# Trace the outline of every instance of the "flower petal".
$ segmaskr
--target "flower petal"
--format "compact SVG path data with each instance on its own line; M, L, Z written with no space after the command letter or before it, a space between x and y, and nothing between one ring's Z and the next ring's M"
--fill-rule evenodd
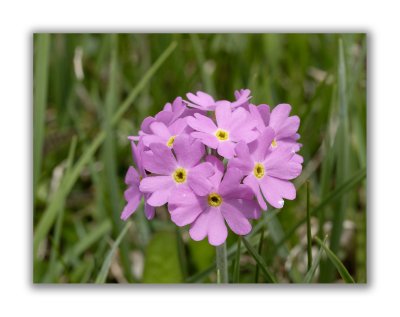
M222 141L221 143L220 141L217 150L218 154L224 157L225 158L230 159L234 157L235 151L235 143L234 143L230 141Z
M252 157L254 161L259 162L263 162L266 156L268 150L275 135L274 131L269 127L268 127L264 129L264 130L261 134L257 139L257 140L249 144L249 149Z
M211 192L212 184L208 178L213 175L214 172L212 164L208 163L202 163L197 166L191 169L189 172L187 181L190 188L198 195L202 196L206 195Z
M168 139L171 135L171 134L168 129L168 128L164 123L160 122L153 122L150 126L151 131L156 135L157 135L163 138Z
M213 121L208 117L198 113L194 114L194 117L188 117L187 120L187 124L192 128L197 131L212 134L217 130L217 127Z
M154 218L155 214L155 207L154 207L150 205L146 203L148 202L145 202L145 209L144 207L145 214L147 219L150 220Z
M265 201L262 195L260 190L260 186L258 182L253 174L251 174L244 178L243 183L251 188L251 189L255 195L260 206L263 210L267 210L267 206Z
M294 136L298 130L300 125L300 118L297 116L291 116L286 119L283 123L280 128L277 132L277 139L289 137Z
M273 109L271 113L270 118L269 126L273 128L276 132L279 131L281 127L284 122L288 117L291 110L291 106L288 104L279 104Z
M148 204L154 207L158 207L163 205L167 203L170 196L171 190L172 189L167 189L165 190L159 190L152 193L149 197L147 201Z
M251 230L252 228L250 223L248 220L235 205L231 204L229 200L227 201L223 200L225 201L222 203L220 208L221 212L232 231L240 235L244 235L248 234Z
M191 135L194 138L198 139L204 144L209 147L213 149L215 149L217 148L219 143L217 139L214 135L202 132L192 132Z
M125 183L128 185L138 185L140 180L139 177L138 173L131 165L128 169L128 170L125 177Z
M177 166L176 160L172 153L171 149L165 145L161 144L150 144L150 151L145 151L143 154L143 164L145 169L152 173L163 175L170 175L174 171Z
M213 188L213 190L218 191L224 172L224 166L222 162L216 157L212 155L208 155L206 158L206 162L209 162L213 167L213 169L214 175L209 178Z
M232 117L231 119L232 113L231 106L229 102L225 101L223 102L221 101L216 108L215 112L216 118L216 120L218 128L229 130L231 123Z
M273 177L265 176L261 179L260 184L262 192L267 201L275 208L282 208L284 204L283 198L291 200L295 199L296 195L296 191L294 185L290 181L278 179Z
M208 240L210 244L216 246L220 245L225 242L227 237L228 233L224 220L224 219L221 213L220 208L216 208L212 207L210 209L209 207L208 218Z
M192 93L187 93L187 98L196 105L200 106L199 109L209 110L210 106L212 106L215 102L213 98L209 95L203 92L199 91L196 94L196 95Z
M261 214L261 210L259 205L257 201L252 200L242 199L231 199L228 203L234 206L248 219L256 219L260 218Z
M134 195L130 195L130 199L128 201L121 214L121 219L123 220L127 220L137 209L141 200L142 195L141 194L139 191L136 191Z
M150 176L141 180L140 185L140 191L144 193L152 193L156 191L161 190L172 187L174 187L174 182L171 176Z
M181 188L173 191L170 197L168 204L168 208L171 215L172 221L179 226L182 226L190 224L196 219L203 210L205 204L201 204L198 197L188 188Z
M183 134L176 137L173 145L173 149L176 155L177 161L179 165L183 167L188 168L195 166L201 159L205 153L205 149L203 144L198 139L194 139L187 135Z

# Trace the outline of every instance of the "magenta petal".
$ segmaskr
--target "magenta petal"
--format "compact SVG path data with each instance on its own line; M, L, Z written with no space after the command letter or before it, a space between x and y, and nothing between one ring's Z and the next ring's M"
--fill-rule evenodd
M277 138L283 138L290 137L295 135L299 128L300 122L300 120L298 116L292 116L288 118L287 118L281 126L277 132Z
M203 92L199 91L195 95L191 93L189 93L186 95L189 100L194 103L198 105L199 105L206 110L215 103L214 99L209 95Z
M149 197L147 201L148 204L154 207L158 207L163 205L167 203L171 192L171 188L164 190L159 190L152 193Z
M264 129L264 130L258 138L258 139L250 144L249 145L250 152L255 162L263 162L273 139L275 135L274 131L269 127L268 127Z
M173 187L175 183L174 182L171 176L150 176L141 180L140 185L140 191L144 193L151 193L155 191L162 190L171 187Z
M148 135L144 135L142 138L143 143L146 147L150 147L151 144L155 143L162 144L166 144L168 140L168 137L166 138L156 135L152 135L150 134Z
M210 208L209 214L208 217L208 240L210 244L216 246L220 245L225 242L227 237L228 233L224 220L224 219L219 208Z
M290 181L282 180L273 177L265 176L260 182L261 189L266 199L273 207L278 208L282 208L284 204L283 198L289 199L291 200L295 199L296 195L296 191L294 185Z
M138 185L139 183L139 176L137 171L131 166L128 169L128 170L125 177L125 183L128 185Z
M267 210L267 206L265 201L262 195L260 190L260 186L258 182L253 174L249 174L243 181L243 183L250 187L253 192L255 195L260 206L263 210Z
M216 157L212 155L208 155L206 158L206 162L209 162L213 167L213 169L214 175L209 178L214 190L218 190L222 178L224 173L224 166L222 162Z
M144 208L145 214L147 219L150 220L154 218L155 214L155 207L152 206L146 203L145 204L145 210Z
M181 134L187 126L187 119L185 118L180 118L182 119L178 119L173 123L169 126L169 130L171 134L175 136Z
M187 124L192 128L197 131L202 132L213 134L217 129L217 127L213 121L208 117L201 114L196 113L195 115L194 113L194 117L188 117L187 120Z
M270 121L269 126L271 126L275 131L279 131L281 127L284 122L288 117L291 110L291 106L288 104L278 104L272 111L270 117Z
M222 214L232 231L240 235L244 235L248 234L251 230L251 225L247 218L237 209L235 205L230 204L229 200L223 202L220 209Z
M216 137L217 136L215 136L211 134L200 132L192 132L191 135L194 138L198 139L204 144L209 147L213 149L215 149L218 147L219 143Z
M183 167L188 168L195 166L201 159L205 152L204 146L199 140L191 138L189 135L179 135L175 140L173 145L173 149L176 155L178 164Z
M198 241L202 240L207 236L208 230L208 219L209 209L211 208L208 208L199 215L198 217L191 225L189 232L190 235L193 240Z
M150 126L151 131L156 135L157 135L163 138L168 139L171 135L167 127L164 123L160 122L153 122Z
M143 162L144 168L152 173L164 175L169 175L177 168L177 163L175 158L172 153L171 149L165 145L161 144L151 144L150 147L151 151L147 151L143 153Z
M232 142L228 140L229 141L225 141L219 142L219 144L217 150L218 154L224 157L225 158L229 159L233 158L233 157L235 153L235 144Z
M229 192L240 184L242 177L243 179L243 175L242 171L236 168L228 168L220 185L219 190L220 194L224 196L225 194Z
M228 102L221 102L216 108L215 112L218 128L229 130L231 123L231 116L232 112L230 103Z
M260 218L261 214L261 210L259 205L257 201L252 200L238 199L231 199L228 203L234 206L248 219L256 219Z
M188 180L187 179L188 184L193 191L198 195L202 196L207 195L210 191L212 187L212 183L207 179L214 173L213 166L209 163L202 163L197 166L193 168L189 171Z
M236 157L232 159L228 162L228 167L233 167L238 168L244 172L245 174L249 174L252 170L254 166L254 164L253 160L250 155L248 147L243 140L236 145L235 150L237 157Z
M124 208L121 214L121 218L122 220L126 220L136 211L141 199L141 195L142 194L138 193L130 199Z
M196 195L188 188L183 188L181 189L174 190L171 194L168 204L168 208L171 215L172 221L179 226L183 226L192 223L198 216L203 210L203 207Z

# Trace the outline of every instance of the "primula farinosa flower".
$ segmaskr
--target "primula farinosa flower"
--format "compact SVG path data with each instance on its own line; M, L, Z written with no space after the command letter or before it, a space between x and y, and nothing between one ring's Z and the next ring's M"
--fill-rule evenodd
M130 166L125 179L128 188L124 195L127 203L121 215L124 221L134 213L143 198L146 217L151 220L155 214L155 208L166 204L172 221L179 226L190 226L189 235L195 240L201 240L207 237L210 244L217 245L224 243L228 234L228 227L237 235L247 235L251 230L252 226L250 221L259 218L262 210L267 210L267 204L277 208L283 208L284 199L295 199L296 191L291 181L300 175L302 169L303 157L297 153L300 149L298 129L301 120L296 116L290 116L291 106L287 104L280 104L271 110L267 104L254 105L250 103L251 91L247 89L235 90L233 101L217 100L208 94L200 91L195 94L187 93L188 102L179 97L164 106L162 110L153 117L148 117L143 120L138 136L131 136L133 157L136 169Z
M240 141L250 142L256 139L259 133L255 129L256 122L250 119L250 114L244 108L239 108L233 111L229 102L221 102L216 108L215 113L216 119L216 123L210 118L200 114L195 114L194 117L189 117L187 120L188 125L196 131L191 133L194 138L198 138L203 143L212 149L217 149L218 154L228 159L232 158L234 155L235 144Z
M275 208L282 208L284 204L283 198L293 200L296 196L296 191L294 185L289 181L300 175L302 168L301 164L295 156L295 148L287 145L282 145L275 149L271 149L270 144L274 141L275 134L272 128L267 127L257 140L247 145L243 141L236 146L236 151L237 157L231 160L227 166L241 169L246 177L244 178L243 183L249 186L256 196L261 208L265 210L267 206L262 196Z
M140 180L146 176L142 161L142 157L143 147L141 143L139 143L139 149L132 140L131 142L133 159L139 171L139 172L135 170L131 165L128 170L125 178L125 182L128 186L128 189L124 192L124 196L127 203L123 210L121 215L121 219L126 220L136 211L139 205L142 198L144 198L144 204L145 214L148 219L152 219L154 217L155 211L154 207L147 204L148 194L144 194L139 190L139 186Z
M292 107L288 104L279 104L270 112L269 105L258 105L260 106L250 105L249 108L252 118L257 121L257 128L260 132L266 127L270 127L275 131L275 136L271 146L275 148L282 144L290 145L294 146L297 152L301 146L297 141L300 136L297 132L300 124L300 120L298 116L289 116Z
M213 97L203 92L199 91L195 94L189 93L188 92L187 97L191 102L186 102L188 106L201 110L206 111L214 111L218 105L222 102L226 102L225 100L215 101ZM251 93L249 89L240 90L235 92L235 96L236 100L230 104L232 108L244 105L248 105L248 101L251 97L250 95Z
M241 235L247 235L251 230L251 225L248 219L254 219L260 217L260 209L257 203L253 199L254 195L248 186L241 184L241 180L243 176L242 172L236 168L229 168L224 175L224 165L219 159L213 156L207 156L206 161L213 164L214 174L210 179L212 186L209 190L206 195L200 196L196 194L188 189L183 190L172 196L169 202L169 210L171 215L171 219L179 226L191 225L189 233L192 238L197 241L201 240L208 236L209 243L216 246L221 244L226 240L228 232L225 223L225 221L234 233Z
M173 149L175 156L167 145L161 144L150 144L150 150L143 153L143 158L144 168L155 176L149 176L143 179L140 184L140 190L144 193L150 193L147 203L155 207L165 205L173 195L178 191L186 187L200 195L207 193L211 186L211 184L208 179L212 174L213 170L210 163L200 163L201 158L204 156L205 150L203 144L197 140L192 138L188 135L179 135L173 143Z
M159 122L155 121L150 124L150 129L153 134L147 134L142 137L143 144L147 147L154 143L158 143L166 145L171 148L173 144L175 139L178 135L182 134L187 126L186 119L180 118L173 122L170 126L166 126L163 122Z

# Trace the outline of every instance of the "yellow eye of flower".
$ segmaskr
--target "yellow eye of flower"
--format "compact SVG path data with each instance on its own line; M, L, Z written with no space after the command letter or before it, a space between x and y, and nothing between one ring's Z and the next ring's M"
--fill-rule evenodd
M174 172L172 176L176 183L183 183L185 182L187 177L187 173L185 169L181 168L177 168Z
M171 136L168 140L166 144L167 146L171 148L173 144L176 137L177 136Z
M265 170L264 165L260 163L256 163L254 167L253 172L255 176L256 177L260 179L263 178L264 174L265 174Z
M218 139L222 141L228 140L229 136L229 135L228 131L222 130L223 129L218 129L215 134L217 138Z
M218 194L216 193L212 193L208 195L208 202L209 206L216 207L220 206L222 202L223 201L221 196Z
M272 147L275 148L276 148L278 144L277 143L276 139L274 138L271 144Z

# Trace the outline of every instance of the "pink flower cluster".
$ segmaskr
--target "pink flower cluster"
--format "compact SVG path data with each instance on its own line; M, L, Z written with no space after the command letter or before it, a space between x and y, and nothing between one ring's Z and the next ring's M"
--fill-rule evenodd
M143 122L138 136L130 137L133 157L136 168L129 167L125 180L128 188L125 192L126 205L121 215L123 221L134 213L143 198L146 217L151 220L155 214L155 208L167 204L172 221L179 226L190 225L189 235L195 240L201 240L207 237L210 244L219 246L226 240L228 233L226 225L238 235L246 235L252 230L250 220L260 218L261 210L267 210L267 203L276 208L283 208L285 198L291 200L296 197L296 190L291 181L301 174L303 158L297 153L300 149L298 129L300 121L298 116L289 116L292 107L287 104L280 104L271 111L268 105L262 104L257 106L250 103L250 89L235 91L235 101L214 100L212 96L200 91L195 94L187 93L188 102L179 97L171 103L167 103L155 117L147 117Z

